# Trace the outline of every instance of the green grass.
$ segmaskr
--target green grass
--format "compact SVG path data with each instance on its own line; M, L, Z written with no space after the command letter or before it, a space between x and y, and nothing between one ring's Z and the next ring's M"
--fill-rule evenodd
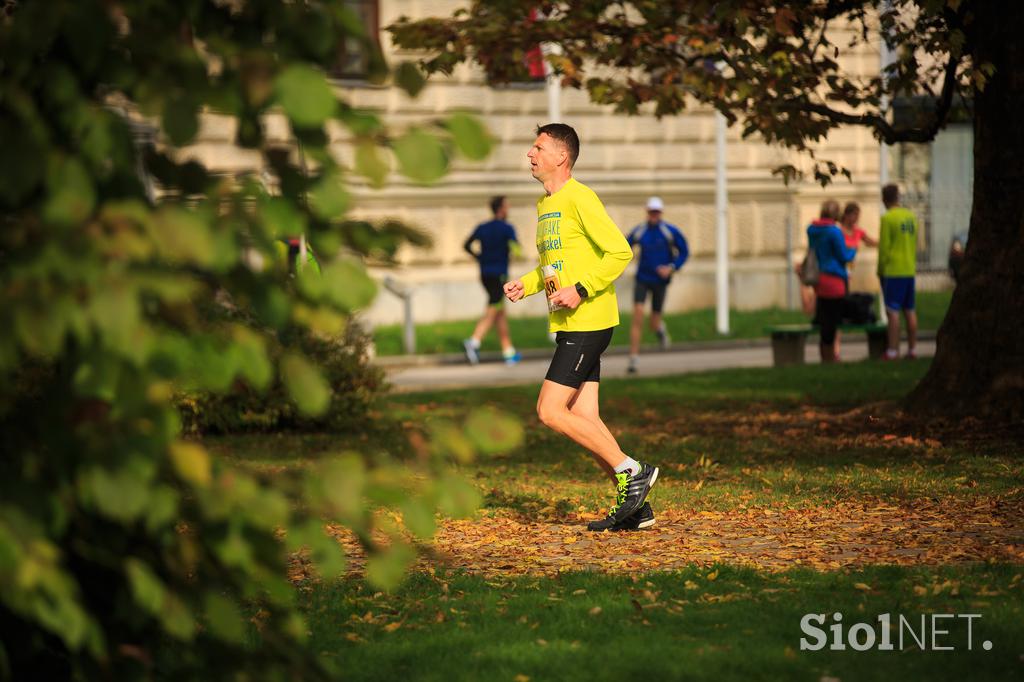
M759 680L1020 679L1024 649L1024 564L877 566L829 571L795 567L781 574L727 564L708 567L691 564L683 569L632 576L569 571L556 576L485 577L440 571L416 573L394 593L380 593L356 579L300 584L300 599L308 615L311 645L354 680L671 680ZM657 508L678 510L685 517L703 510L736 511L759 505L826 508L843 501L876 500L913 507L915 500L965 507L994 500L1019 501L1024 491L1023 447L1019 439L966 440L956 433L928 430L894 416L894 402L907 393L927 370L928 360L719 371L656 379L602 381L602 414L626 451L655 460L666 469L655 493ZM387 396L378 408L379 425L359 434L281 434L208 439L209 449L241 466L267 472L305 466L346 448L401 456L408 451L407 430L427 431L435 420L460 420L480 406L494 406L520 417L526 428L525 442L513 451L461 466L461 472L484 492L483 517L529 516L543 525L581 506L596 513L610 502L606 483L586 452L539 425L533 415L537 386L519 386ZM908 637L905 651L800 651L800 621L805 613L843 613L843 624L876 623L878 614L904 615L918 627L922 613L982 614L973 627L973 651L967 651L964 619L944 620L939 644L956 646L954 651L920 651ZM980 648L984 639L994 642L991 652Z
M723 337L716 333L715 310L711 308L666 315L665 320L672 339L677 342L760 338L765 336L764 329L769 326L807 322L802 312L775 308L752 311L730 311L731 334ZM462 352L462 341L471 335L478 319L464 320L417 325L417 352L425 354ZM546 318L526 318L510 320L512 338L518 349L544 348L550 347ZM923 292L916 295L920 327L924 330L934 330L938 328L949 304L951 292L928 293ZM388 325L375 328L374 338L379 355L394 355L403 353L401 325ZM612 345L628 345L631 314L623 314L612 340ZM495 331L491 331L482 344L483 351L500 351ZM645 327L643 343L655 343L656 339Z
M952 291L945 292L917 292L916 297L916 305L919 321L919 325L922 330L937 330L944 318L952 297Z
M870 567L862 571L821 573L802 568L775 575L729 565L631 577L570 573L554 578L489 579L464 575L416 575L394 594L375 593L355 581L312 585L303 600L311 621L312 645L339 666L350 680L523 680L632 680L819 680L827 676L847 680L1020 680L1024 619L1020 566L991 565L935 568ZM859 622L871 624L880 638L879 614L891 613L896 628L901 614L919 630L921 614L982 614L972 625L972 651L967 650L966 619L940 620L939 646L955 646L953 651L921 651L906 633L900 652L898 627L894 633L895 651L800 650L802 616L809 613L828 613L827 628L838 611L847 627ZM994 644L989 652L980 646L985 639Z
M932 434L918 432L893 419L893 402L906 394L927 370L928 359L891 363L867 362L820 366L726 370L664 378L602 381L602 414L625 452L657 462L672 472L658 488L658 503L686 509L732 510L743 504L818 505L868 496L907 500L922 497L954 496L969 499L1024 490L1021 444L964 445L958 442L925 442ZM225 457L251 469L270 472L309 464L344 449L401 454L409 450L405 431L390 424L425 432L435 420L460 421L478 407L491 406L517 416L527 428L523 445L506 454L482 459L461 468L486 493L484 514L510 509L532 513L545 507L598 510L607 505L607 493L590 455L563 437L539 425L535 415L536 385L394 395L386 398L377 412L384 422L359 434L263 434L208 439L208 445Z
M732 509L744 503L821 504L868 495L903 499L950 495L970 498L1024 489L1021 446L966 447L955 442L928 446L919 432L906 442L905 426L892 421L893 402L906 394L928 369L928 359L895 363L868 362L765 369L739 369L642 380L608 380L601 382L602 414L625 452L670 468L673 476L658 487L658 503L690 509ZM584 450L538 424L533 412L537 390L534 385L393 396L388 402L387 413L409 423L426 423L439 418L458 420L480 406L493 406L519 416L528 427L524 445L510 453L465 468L482 489L500 492L487 498L491 509L500 510L500 500L536 500L526 511L561 502L563 507L601 509L607 491L595 484L596 466ZM877 404L876 410L849 412L865 404Z

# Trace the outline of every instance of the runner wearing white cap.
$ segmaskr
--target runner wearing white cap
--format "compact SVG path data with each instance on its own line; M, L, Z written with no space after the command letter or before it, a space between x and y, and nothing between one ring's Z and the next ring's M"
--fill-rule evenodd
M644 316L644 307L649 292L652 300L651 330L656 334L663 350L668 348L670 339L662 318L662 312L668 285L674 272L680 269L689 256L687 241L678 228L662 220L664 204L660 197L652 196L647 201L647 221L635 227L629 234L628 241L631 246L640 248L634 293L634 306L630 340L630 357L628 369L629 374L636 373Z

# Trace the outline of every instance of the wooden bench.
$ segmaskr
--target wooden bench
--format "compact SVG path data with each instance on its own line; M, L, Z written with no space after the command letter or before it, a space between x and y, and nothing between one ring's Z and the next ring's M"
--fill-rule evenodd
M774 367L805 363L805 345L809 334L818 332L819 328L815 325L807 324L793 324L766 327L765 331L771 335ZM887 346L887 325L878 323L862 325L844 324L837 326L840 331L861 331L866 332L870 359L878 359L883 356Z

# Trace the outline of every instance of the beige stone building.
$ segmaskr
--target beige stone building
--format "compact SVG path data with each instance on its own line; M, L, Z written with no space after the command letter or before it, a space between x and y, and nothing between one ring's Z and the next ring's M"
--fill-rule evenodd
M355 184L357 214L370 220L394 216L433 235L433 248L403 250L398 268L373 268L375 277L391 277L412 288L416 321L452 320L479 317L485 300L476 265L461 246L475 225L489 219L488 200L494 195L505 194L525 254L510 267L515 276L535 265L535 205L542 188L530 175L526 156L536 125L548 122L548 97L543 80L492 88L480 71L462 64L451 77L433 77L415 100L396 88L373 86L358 79L358 55L352 55L351 77L339 78L336 85L348 102L377 111L395 129L460 110L473 113L483 121L496 141L492 155L481 163L457 159L446 178L426 188L393 173L383 190ZM666 202L665 219L680 227L690 244L691 258L670 289L665 309L672 312L715 305L715 115L708 108L694 107L685 114L660 120L648 115L625 117L590 102L586 92L568 89L561 92L561 121L576 127L582 144L574 175L597 192L624 233L643 220L646 197L657 194ZM866 129L851 128L835 131L817 153L852 170L853 182L840 178L826 190L809 179L787 186L769 170L788 161L806 168L808 159L754 139L742 140L735 126L727 131L728 209L731 307L738 309L799 305L799 291L790 263L802 257L806 245L805 228L825 198L858 202L862 208L861 225L872 235L878 234L880 147ZM395 50L383 28L401 17L448 16L460 3L444 0L362 0L351 3L380 34L384 52L393 63L418 57ZM217 153L233 132L215 121L205 122L200 153L220 165L244 165L254 160ZM401 301L384 290L364 317L372 325L399 322L402 316ZM877 291L874 250L863 248L855 264L852 289ZM879 52L866 48L860 53L844 56L844 67L865 75L878 73ZM508 308L513 316L543 316L545 303L536 297ZM633 265L617 283L622 308L630 306ZM347 140L338 137L334 146L341 158L350 158ZM287 127L281 120L269 126L270 133L286 137Z
M344 81L345 95L354 103L380 111L392 125L410 123L457 110L473 112L483 120L497 142L489 159L478 163L456 162L450 174L432 188L417 187L395 176L382 191L359 190L359 212L369 217L397 216L432 233L436 244L429 250L408 250L401 255L402 266L390 275L414 287L414 310L418 321L477 317L485 303L475 264L462 249L462 243L475 225L489 218L488 199L497 193L509 196L511 217L524 247L524 259L512 264L512 275L527 271L535 262L535 203L542 190L530 174L526 156L536 125L548 122L548 98L543 82L491 88L480 71L463 65L449 78L434 77L415 100L392 88L374 88ZM577 129L582 146L574 175L597 192L624 233L645 219L644 204L649 195L658 195L666 202L665 219L679 226L689 241L692 256L670 289L665 310L676 311L715 305L715 116L711 110L697 107L686 114L660 120L650 115L626 117L591 103L586 92L569 89L561 91L561 120ZM852 169L853 183L842 179L826 191L810 180L786 185L769 170L787 161L806 164L806 160L755 140L741 140L735 126L727 136L728 204L731 306L740 309L795 305L800 301L787 254L787 231L794 251L803 254L804 230L825 197L861 203L863 227L876 234L878 216L879 146L866 130L853 128L833 134L819 154ZM460 3L443 1L385 0L379 3L379 26L386 26L401 16L448 16ZM367 316L374 323L398 322L401 314L400 300L384 291ZM855 269L854 288L874 290L874 254L864 250ZM878 72L879 53L867 52L845 59L848 69L866 74ZM508 308L512 315L543 316L543 300L530 300ZM623 308L630 303L633 265L617 283ZM394 50L383 33L383 47L392 61L417 57Z

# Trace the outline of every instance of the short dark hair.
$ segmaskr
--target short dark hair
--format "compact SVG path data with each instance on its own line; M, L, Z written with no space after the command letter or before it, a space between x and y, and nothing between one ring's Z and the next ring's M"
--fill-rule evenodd
M579 154L580 145L578 136L576 132L571 126L561 123L550 123L542 126L537 126L536 131L536 135L545 134L565 145L569 153L570 169L574 166Z
M882 189L882 195L883 203L887 205L892 205L899 202L899 189L897 184L887 184Z
M839 205L837 201L833 199L828 199L822 203L819 215L821 219L839 220Z
M860 209L859 204L855 202L848 202L845 206L842 215L844 219L849 216L855 213L859 213Z
M504 195L493 196L490 202L490 206L492 214L496 215L501 206L506 199Z

